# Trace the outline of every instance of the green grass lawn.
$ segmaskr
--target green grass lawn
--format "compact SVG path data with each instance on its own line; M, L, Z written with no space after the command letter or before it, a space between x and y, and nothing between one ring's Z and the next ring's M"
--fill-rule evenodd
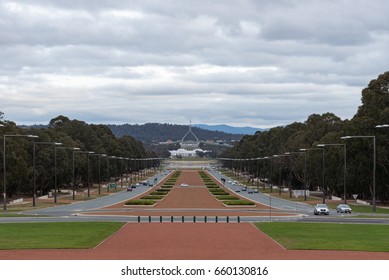
M54 222L52 223L14 223L0 224L0 249L57 249L92 248L121 228L124 223L116 222Z
M302 250L337 250L360 251L383 252L389 252L389 225L344 224L320 223L255 223L255 226L275 240L287 249Z

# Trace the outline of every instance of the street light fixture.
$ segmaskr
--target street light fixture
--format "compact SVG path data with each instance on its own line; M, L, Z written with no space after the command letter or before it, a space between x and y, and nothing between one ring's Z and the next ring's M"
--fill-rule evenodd
M357 135L359 136L345 136L341 137L342 140L346 140L354 138L372 138L373 140L373 187L372 202L373 200L372 211L375 212L376 212L376 171L376 140L375 136L361 136Z
M37 206L36 205L36 160L35 162L36 156L36 146L37 144L42 145L48 145L61 146L62 144L63 143L51 142L35 142L34 140L33 145L33 207ZM55 151L54 158L55 164L54 168L55 170L55 183L56 181L56 149ZM42 188L41 190L41 196L42 194Z
M347 159L346 144L317 144L317 147L324 147L322 148L329 146L343 146L344 150L344 179L343 177L344 181L344 201L345 205L347 203L346 194L347 171ZM324 150L323 148L323 152L324 154Z
M38 138L38 136L36 135L23 135L15 134L13 135L3 135L3 172L4 170L3 179L4 180L3 187L3 209L4 211L7 210L6 187L7 180L6 179L6 138L9 137L21 137L34 138Z
M101 174L100 170L101 164L101 157L105 157L108 155L104 154L90 154L90 156L98 156L98 168L99 172L98 179L98 186L99 184L98 192L99 196L101 193Z
M110 190L110 179L111 179L109 171L109 159L115 159L118 157L114 156L106 156L107 158L107 170L108 176L107 191L108 193ZM116 177L115 175L114 183L116 184ZM116 166L116 162L115 160L115 164Z
M325 187L324 176L325 178L324 174L325 166L324 149L322 148L307 148L303 149L300 149L300 151L304 151L307 152L305 151L316 150L321 150L322 152L322 180L323 196L323 205L325 202Z
M383 124L381 125L376 125L375 128L389 128L389 124Z
M57 166L57 149L72 150L73 152L73 164L74 162L74 151L77 151L81 149L77 147L63 147L55 146L55 166ZM58 190L57 181L57 168L55 168L55 182L54 199L54 203L57 203L57 194ZM73 181L74 179L74 169L73 171Z
M300 149L300 152L287 152L283 153L286 155L299 154L304 154L304 199L306 202L307 198L307 182L306 178L307 174L307 158L305 149Z
M87 183L88 193L88 197L90 196L89 179L89 155L95 153L92 151L80 151L80 149L76 150L73 150L73 192L72 197L74 201L75 199L75 172L74 155L76 153L82 153L87 154Z

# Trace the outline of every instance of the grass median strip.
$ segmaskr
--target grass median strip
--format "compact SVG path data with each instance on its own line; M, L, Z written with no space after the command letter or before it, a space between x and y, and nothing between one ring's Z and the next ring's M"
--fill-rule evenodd
M389 252L389 225L348 224L326 223L255 223L255 226L275 240L287 249L296 250L335 250L358 251L385 252Z
M4 250L11 249L78 249L92 248L96 246L105 239L121 228L124 223L118 222L54 222L46 223L5 223L0 225L0 249Z

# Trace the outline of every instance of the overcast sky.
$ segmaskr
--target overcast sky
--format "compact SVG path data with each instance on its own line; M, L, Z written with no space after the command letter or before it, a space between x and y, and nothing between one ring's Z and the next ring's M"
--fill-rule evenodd
M0 111L4 112L5 118L20 124L46 124L59 114L91 123L140 123L154 122L180 124L196 123L221 124L266 128L304 121L310 114L331 112L344 119L352 118L361 102L361 90L373 79L388 70L389 56L389 1L383 0L316 0L275 1L261 0L172 0L168 1L152 0L89 0L78 1L60 0L0 0Z

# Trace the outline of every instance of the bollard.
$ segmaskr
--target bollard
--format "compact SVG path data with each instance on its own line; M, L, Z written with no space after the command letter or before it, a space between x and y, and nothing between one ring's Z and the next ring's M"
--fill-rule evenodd
M175 217L171 216L171 222L173 222L174 218Z
M238 216L237 219L238 223L240 223L240 216Z
M151 223L151 216L148 217L149 223Z
M229 223L229 216L226 217L226 222Z
M138 223L140 223L140 216L138 216Z
M196 220L196 216L193 216L193 221L195 224Z
M184 216L182 216L182 221L184 224Z
M162 216L160 216L160 221L162 224Z
M204 217L204 222L207 223L207 216Z
M218 223L218 216L215 216L215 222Z

